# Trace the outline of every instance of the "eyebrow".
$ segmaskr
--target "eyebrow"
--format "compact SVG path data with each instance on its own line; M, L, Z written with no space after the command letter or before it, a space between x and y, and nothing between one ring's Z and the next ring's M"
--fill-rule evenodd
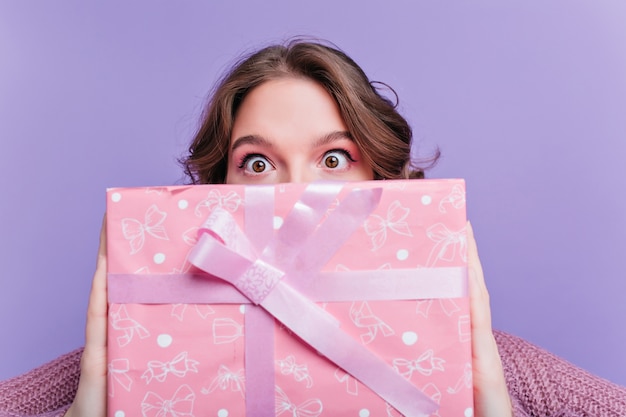
M233 151L242 146L247 144L260 146L268 148L274 147L272 142L260 135L246 135L234 140L231 151ZM313 147L318 147L330 144L336 141L345 139L353 141L352 135L346 131L333 131L319 138L313 143Z

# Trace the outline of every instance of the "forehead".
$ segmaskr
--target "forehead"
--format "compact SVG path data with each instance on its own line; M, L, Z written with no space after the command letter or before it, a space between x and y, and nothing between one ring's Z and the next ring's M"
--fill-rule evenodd
M296 128L300 130L346 130L337 104L330 94L318 82L305 78L286 77L268 81L256 87L246 95L236 114L233 129L233 137L245 134L262 134L265 129L269 131L292 128Z

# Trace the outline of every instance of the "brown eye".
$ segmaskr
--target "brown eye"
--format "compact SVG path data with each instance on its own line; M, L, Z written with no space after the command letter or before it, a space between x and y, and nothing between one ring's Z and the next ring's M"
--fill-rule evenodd
M245 172L251 175L262 174L272 169L272 165L271 164L266 157L256 154L258 155L253 155L247 156L243 163L241 165Z
M266 166L265 162L264 162L260 160L257 160L252 163L252 170L255 172L260 173L264 171Z
M350 168L350 163L354 161L349 154L345 151L340 149L335 149L337 150L332 150L325 153L322 159L322 166L327 169L334 170L344 170Z
M339 164L339 159L334 155L330 155L326 157L324 162L325 162L326 167L331 168L336 168Z

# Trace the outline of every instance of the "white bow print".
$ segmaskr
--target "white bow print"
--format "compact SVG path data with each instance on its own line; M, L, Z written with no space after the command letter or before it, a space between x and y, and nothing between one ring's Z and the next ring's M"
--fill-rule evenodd
M150 336L149 331L135 320L129 317L125 305L121 304L116 311L111 310L109 314L111 326L116 330L122 331L124 334L117 338L118 345L121 347L128 345L132 340L135 334L136 334L142 339Z
M131 377L127 374L130 369L129 359L115 359L111 361L108 365L108 371L109 381L108 385L109 389L109 396L113 397L115 393L115 387L116 383L122 386L126 391L130 391L132 386L133 381Z
M162 398L157 394L149 391L145 396L141 404L142 413L143 417L193 417L193 409L195 398L195 394L188 385L184 385L180 386L169 401Z
M280 415L285 412L289 412L292 417L318 417L321 413L323 409L323 403L318 399L310 399L297 406L291 402L285 393L276 385L276 397L275 399L276 415Z
M435 357L432 349L429 349L418 358L413 360L398 358L392 361L393 366L396 371L406 378L410 380L414 371L416 371L425 376L430 376L435 370L444 371L443 365L446 361L444 359Z
M377 215L371 215L367 220L364 225L365 230L368 236L371 236L372 247L372 251L376 251L385 243L387 236L387 228L398 234L406 236L413 236L406 221L405 221L411 209L403 207L397 199L388 206L386 219Z
M308 368L306 364L302 365L296 364L294 355L289 355L284 359L280 359L276 361L280 369L281 374L286 375L293 374L295 379L297 382L306 381L306 387L310 389L313 385L313 381L309 373Z
M148 369L142 374L141 378L146 380L147 385L154 379L160 382L164 382L168 374L172 374L178 377L184 377L189 371L197 373L197 366L199 362L195 360L187 358L188 352L182 352L169 362L161 362L155 360L148 362Z
M244 373L243 369L236 372L231 371L227 366L220 365L217 376L214 378L209 387L202 390L202 394L208 394L218 389L225 390L229 389L234 392L241 392L243 397L245 390L244 380L245 381Z
M147 210L144 217L144 223L132 218L124 218L122 221L122 229L124 238L130 241L131 255L136 253L142 249L144 245L146 233L156 238L164 240L170 240L162 224L167 216L167 213L160 211L156 205L152 205Z

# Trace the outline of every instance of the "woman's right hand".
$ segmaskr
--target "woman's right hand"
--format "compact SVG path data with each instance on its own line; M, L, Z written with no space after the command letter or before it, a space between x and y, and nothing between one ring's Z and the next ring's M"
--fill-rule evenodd
M107 360L106 351L107 327L107 301L106 278L106 217L102 222L96 268L93 279L87 314L85 347L81 359L81 373L77 391L74 401L66 413L64 417L106 417L106 409Z

